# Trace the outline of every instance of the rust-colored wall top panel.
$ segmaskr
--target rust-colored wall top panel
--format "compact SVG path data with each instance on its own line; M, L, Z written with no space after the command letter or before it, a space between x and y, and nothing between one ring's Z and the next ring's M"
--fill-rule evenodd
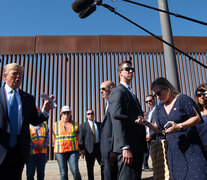
M174 38L174 43L177 48L187 53L187 52L198 53L206 53L207 51L207 37L191 37L177 36L175 37Z
M0 36L0 53L3 54L34 54L35 50L35 37L31 36L26 36L28 37L22 36Z
M36 36L36 53L96 53L100 52L99 47L99 36Z
M101 51L104 52L146 52L163 52L163 47L162 42L150 36L100 36L101 46Z
M163 52L163 43L159 40L151 36L122 36L103 35L99 36L37 36L33 37L29 36L27 37L21 36L17 37L13 36L0 36L0 54L18 54L51 53L97 53L118 52L122 53L127 52L153 53ZM184 52L199 53L207 53L207 37L185 37L174 37L174 42L175 46Z

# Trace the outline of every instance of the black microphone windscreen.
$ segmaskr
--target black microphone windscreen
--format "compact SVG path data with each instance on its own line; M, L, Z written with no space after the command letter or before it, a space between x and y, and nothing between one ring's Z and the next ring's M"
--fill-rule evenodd
M71 6L73 10L77 13L81 12L81 11L94 2L94 0L75 0L72 4Z
M92 4L94 5L91 5L86 8L80 12L79 13L79 17L82 19L87 17L93 13L96 9L96 5Z
M124 120L128 119L128 116L127 115L123 115L119 114L121 115L117 114L113 114L115 115L111 116L115 119L120 120Z

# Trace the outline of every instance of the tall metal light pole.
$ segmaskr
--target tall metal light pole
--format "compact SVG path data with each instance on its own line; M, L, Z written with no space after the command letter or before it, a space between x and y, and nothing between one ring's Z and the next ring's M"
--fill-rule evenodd
M180 88L178 74L177 65L176 61L175 50L171 47L164 43L163 43L166 68L167 77L168 79L177 90L180 91ZM160 13L160 17L162 33L162 39L166 41L172 45L174 45L173 40L171 25L169 14L161 12ZM158 0L159 8L160 9L167 11L168 11L168 7L167 0Z

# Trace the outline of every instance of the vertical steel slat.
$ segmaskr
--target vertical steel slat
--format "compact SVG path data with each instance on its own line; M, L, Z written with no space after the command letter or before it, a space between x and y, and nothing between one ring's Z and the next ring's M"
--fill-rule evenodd
M112 53L112 57L113 67L113 72L112 70L113 74L113 81L115 85L117 84L116 81L117 81L116 78L116 69L117 69L115 65L115 53Z
M148 77L147 73L149 73L145 70L147 70L147 63L146 65L147 61L146 56L147 56L144 52L143 56L143 60L144 70L144 78L143 87L145 87L145 89L143 89L143 90L142 102L145 102L146 91L148 90L148 84L147 75Z
M80 86L81 94L80 93L81 101L81 107L80 105L81 111L81 118L80 116L81 120L81 124L82 123L84 122L83 113L84 115L83 108L83 102L84 98L83 93L83 54L81 54L81 60L80 58L81 62L80 69L80 74L81 84L80 82L81 88Z
M149 91L147 92L151 92L150 91L151 84L153 80L154 82L155 77L155 73L154 60L154 56L152 52L150 55L150 61L152 74L152 78L150 82ZM152 93L150 93L150 94L151 94Z
M181 54L179 55L180 57L180 63L181 61L180 65L181 63L182 75L181 76L183 81L182 85L184 85L180 87L182 87L182 91L186 93L185 94L187 93L186 90L185 77L183 76L185 76L183 63L183 59Z
M158 63L159 65L158 61L158 57L157 59L158 54L156 52L154 55L155 59L154 57L155 67L155 75L156 75L153 80L154 81L158 76L159 78L159 72L158 67L159 69Z
M141 52L139 55L140 65L141 74L140 72L141 75L141 79L143 80L144 78L144 74L142 66L143 68L143 58ZM142 80L141 83L140 85L142 89L142 97L140 94L139 98L140 102L144 102L144 93L145 89L144 86L144 82Z
M49 127L50 129L49 134L50 132L49 145L49 155L50 159L55 159L53 152L52 143L53 143L52 140L52 136L53 124L55 121L56 123L58 119L59 120L57 116L57 108L56 108L52 110L50 116L50 122ZM54 92L54 56L50 54L48 56L48 66L47 68L52 70L51 71L50 77L47 78L50 79L51 84L50 85L51 94L55 95ZM51 63L51 68L50 67L50 61ZM57 98L55 97L56 98L56 102L57 102ZM53 117L54 115L54 119Z
M87 65L88 59L87 58L87 54L85 54L85 56L83 57L85 57L84 72L85 72L84 77L85 75L84 82L85 80L84 85L85 92L84 90L85 99L84 110L85 110L84 113L85 114L88 109L92 107L88 107L88 103L87 99L88 95L88 86L87 85L88 83L87 76L88 78L87 71L88 73L87 69Z
M72 80L71 73L71 54L68 54L68 105L71 109L71 78Z
M103 56L103 62L105 62L104 65L104 72L103 70L104 75L105 79L104 77L104 81L108 80L108 60L107 53L104 53Z
M33 65L34 55L31 55L30 64L30 73L29 78L30 76L29 85L29 93L32 94L32 89L33 75Z
M80 97L79 88L79 81L80 83L79 74L80 74L79 67L79 55L76 55L76 90L74 91L78 92L76 94L76 119L73 119L76 121L80 123L79 118L80 117L79 114L79 95Z
M58 53L57 57L58 61L57 61L59 64L59 71L57 75L58 77L57 76L58 80L59 84L58 83L57 90L59 86L58 94L59 100L58 99L59 104L58 102L59 106L59 113L60 115L60 111L63 105L62 104L62 88L64 88L62 83L63 69L63 57L62 53L60 56Z
M178 54L176 54L176 59L178 72L179 83L180 87L180 91L182 92L182 85L181 76L181 72L179 64L180 64Z
M141 92L140 83L141 83L139 74L141 74L140 71L141 67L140 69L139 62L138 54L137 52L135 56L136 62L136 67L137 71L135 72L136 74L135 73L136 79L137 88L139 91L137 95L137 96L140 102L141 98Z
M100 79L100 58L98 54L96 56L96 61L97 59L96 64L96 68L97 82L97 92L99 91L100 87L100 82L101 84ZM100 93L97 93L97 97L98 96L97 98L99 103L97 104L98 108L97 106L98 119L101 119L101 115L99 114L101 114L100 107Z
M193 86L193 82L191 74L192 74L192 68L189 67L193 67L190 65L192 65L190 61L187 61L189 69L188 67L188 69L190 76L188 76L189 83L188 86L188 91L190 96L193 94L194 88L192 92L190 89L191 89L190 86L190 84L192 88Z
M24 68L24 72L25 70L25 56L27 55L22 55L22 65ZM23 77L22 86L21 84L22 90L26 91L25 90L25 83L24 82L25 78L23 73Z
M207 82L206 81L205 69L206 68L202 67L202 70L203 74L202 72L203 83ZM203 58L204 54L202 52L200 55L201 59L200 57L201 61L202 62L200 63L205 64L204 60L204 56Z
M162 72L165 73L161 76L166 77L166 71L165 64L164 59L165 61L164 56L164 55L165 54L161 53L162 59L161 58L162 62L162 66L164 71Z
M88 62L88 69L87 67L88 71L88 74L87 72L88 76L88 85L87 89L89 89L88 94L88 98L87 98L89 102L89 108L92 108L93 110L92 105L92 81L91 83L92 76L92 72L91 68L92 70L91 65L91 54L88 54L89 59Z
M198 72L197 63L196 63L188 58L187 57L188 61L192 61L190 62L194 65L193 68L194 66L193 70L194 68L193 75L194 84L196 87L199 83L200 82L196 83L196 76L198 79ZM193 56L193 54L190 55Z
M135 71L133 74L133 80L132 78L133 84L133 88L136 96L137 96L137 92L136 83L135 85L136 80ZM132 66L138 71L135 66L134 56L132 59Z
M3 73L4 61L5 55L2 55L2 59L0 61L0 67L1 65L0 72L0 83L1 81L0 87L1 87L3 80Z
M63 76L64 74L63 79L63 105L67 105L66 100L66 92L67 94L66 90L68 90L67 87L67 76L68 78L67 69L67 56L68 55L64 54L63 65L64 63L64 67Z
M206 66L207 64L206 53L203 53L203 57L202 55L203 59L203 62ZM204 67L204 77L205 81L204 81L206 84L207 80L207 72L206 74L207 71Z
M198 70L199 68L198 74L201 75L197 77L201 77L199 79L201 80L199 81L200 83L198 84L202 84L204 82L203 79L202 73L202 69L200 65L198 65ZM201 63L202 63L200 57L199 59L199 54L197 53L195 53L195 58Z
M38 73L38 82L37 97L38 97L37 100L37 106L40 107L40 96L41 88L40 90L41 86L41 78L42 80L41 74L42 70L41 72L42 60L42 56L40 53L38 57L39 58Z
M55 81L54 92L56 99L57 102L59 102L59 97L60 99L58 92L58 76L59 70L58 72L59 68L59 64L58 61L57 54L53 54L54 58L55 66L54 65L55 69L55 75L54 73ZM58 121L60 118L60 113L57 113L60 112L61 107L60 106L62 105L59 105L58 108L58 112L57 111L57 107L55 110L55 116L58 117Z
M185 59L184 63L185 67L186 72L185 70L186 80L187 85L186 88L187 88L186 91L189 92L189 82L187 78L188 77L188 73L189 69L187 65L187 61ZM189 95L189 94L188 93L188 95Z
M75 118L75 96L77 96L76 92L77 92L75 89L75 82L77 77L75 75L75 55L73 54L71 54L72 58L71 57L72 61L72 117Z
M101 73L100 71L101 75L101 82L100 83L104 82L104 68L103 61L104 55L105 54L101 53ZM101 107L99 107L103 110L100 112L103 112L104 106L104 101L102 97L101 100ZM106 64L106 63L105 62L105 64Z
M95 54L93 54L92 59L92 65L93 63L92 69L93 73L92 82L93 96L92 94L93 98L93 101L94 109L96 112L96 116L98 119L100 121L98 113L100 113L97 111L96 100L97 96L99 93L98 89L95 87L97 87L99 83L98 84L98 80L96 80L96 71L95 64L96 66L95 59Z
M36 102L37 98L36 92L37 80L37 64L38 58L37 60L37 55L35 55L34 58L34 63L35 63L34 67L34 71L33 75L34 73L33 87L33 94Z
M145 73L148 73L147 78L148 76L147 80L148 84L147 82L147 89L144 91L146 91L146 95L150 94L149 93L149 91L151 84L152 80L151 75L152 77L152 72L153 66L151 65L150 67L150 60L149 53L146 53L146 59L148 63L147 64L147 72Z
M12 59L14 63L17 63L17 55L13 55Z
M120 64L119 61L119 53L116 53L116 60L117 64L116 62L117 66L116 68L118 68L119 64ZM118 69L117 72L117 77L118 81L116 85L118 85L120 82L119 74L118 73Z
M109 66L108 70L109 68L108 74L109 72L109 76L107 80L111 80L112 82L112 69L111 64L112 58L111 57L111 53L108 54L109 58L108 59Z

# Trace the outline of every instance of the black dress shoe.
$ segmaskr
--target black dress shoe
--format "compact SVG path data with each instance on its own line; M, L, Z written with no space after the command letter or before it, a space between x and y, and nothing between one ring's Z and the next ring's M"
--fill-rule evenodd
M149 168L142 169L146 172L151 172L153 170L150 168Z

